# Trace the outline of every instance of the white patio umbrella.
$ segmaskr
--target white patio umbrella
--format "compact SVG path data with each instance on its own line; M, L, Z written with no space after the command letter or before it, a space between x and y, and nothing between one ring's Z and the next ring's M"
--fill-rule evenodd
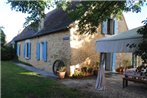
M141 28L142 27L138 27L138 28L133 29L125 32L119 33L116 35L111 36L106 38L102 38L102 39L96 41L96 51L101 53L100 60L100 67L97 78L96 83L96 89L99 90L104 90L105 86L104 67L106 63L105 62L105 53L127 53L131 52L133 53L138 48L138 44L142 41L142 37L141 35L137 33L137 30Z
M97 90L101 90L105 89L104 84L105 86L105 74L104 76L105 68L104 70L105 62L105 53L101 53L100 56L100 70L98 72L98 76L96 77L98 77L96 81L96 88Z

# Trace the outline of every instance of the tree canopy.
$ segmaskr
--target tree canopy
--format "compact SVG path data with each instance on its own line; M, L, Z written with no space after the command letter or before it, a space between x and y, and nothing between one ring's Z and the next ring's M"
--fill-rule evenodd
M125 1L79 1L61 0L44 0L34 1L30 0L24 1L18 1L8 0L8 2L11 6L11 9L14 10L19 11L23 13L28 13L29 15L26 19L26 21L24 25L32 24L32 22L36 22L32 25L38 26L35 24L39 24L40 18L45 16L44 12L45 8L49 8L54 6L55 5L62 8L69 13L69 16L74 20L79 20L79 25L78 23L79 29L79 31L82 33L90 33L90 34L94 32L99 24L106 19L111 16L117 16L118 19L122 15L122 11L131 11L140 12L141 10L140 6L144 3L144 0L138 0L140 1L136 3L132 2L135 0L129 0L128 4L127 6ZM69 9L69 8L73 3L71 2L78 2L78 3L74 9Z
M143 39L142 38L142 43L139 44L139 49L135 52L136 54L137 55L141 57L143 61L143 62L147 63L147 18L144 22L145 24L142 28L138 30L138 33L142 35Z
M6 36L3 30L1 29L4 27L0 27L0 42L1 46L5 46L4 45L6 42L5 37L6 39Z
M30 0L18 1L12 0L8 0L8 1L7 3L11 5L11 9L13 10L17 10L16 11L29 14L30 15L26 17L26 23L25 21L24 26L26 26L30 24L31 24L35 27L37 27L40 21L40 17L41 18L45 16L44 10L46 9L44 8L48 8L49 10L50 6L53 6L53 4L52 0L42 0L36 1Z

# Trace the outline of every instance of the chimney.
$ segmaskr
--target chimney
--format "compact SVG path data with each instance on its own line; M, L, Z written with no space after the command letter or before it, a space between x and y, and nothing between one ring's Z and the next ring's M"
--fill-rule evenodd
M44 24L44 16L43 18L40 14L40 19L38 29L39 32L42 28L43 30ZM43 11L40 13L44 14L44 11Z

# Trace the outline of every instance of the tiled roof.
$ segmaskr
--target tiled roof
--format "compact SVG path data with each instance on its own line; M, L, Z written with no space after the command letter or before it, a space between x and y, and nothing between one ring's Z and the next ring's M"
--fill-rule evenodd
M22 40L33 37L35 33L36 35L37 31L37 29L36 31L33 27L29 26L25 28L20 34L16 36L13 40L17 41Z
M40 36L53 33L58 33L58 31L65 30L67 30L69 25L73 22L69 17L67 13L68 12L66 12L59 8L56 9L46 14L46 16L44 22L44 28L38 32L36 31L38 30L36 30L30 26L26 27L19 35L18 34L14 40L17 41L27 39L34 37ZM79 2L73 2L71 6L70 5L70 9L74 9L76 4Z
M48 13L44 23L44 28L34 35L34 36L38 36L42 35L47 34L58 32L58 31L67 29L68 27L72 22L72 21L68 16L66 12L61 9L56 9L52 11L53 12Z

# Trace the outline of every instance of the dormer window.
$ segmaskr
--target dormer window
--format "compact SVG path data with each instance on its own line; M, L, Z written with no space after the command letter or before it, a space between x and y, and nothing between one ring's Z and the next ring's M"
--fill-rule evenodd
M114 20L112 19L108 19L107 28L107 34L112 35L114 34L114 28L113 30L114 26Z
M112 35L117 33L118 31L118 27L117 20L115 19L108 19L102 23L102 34L108 35Z

